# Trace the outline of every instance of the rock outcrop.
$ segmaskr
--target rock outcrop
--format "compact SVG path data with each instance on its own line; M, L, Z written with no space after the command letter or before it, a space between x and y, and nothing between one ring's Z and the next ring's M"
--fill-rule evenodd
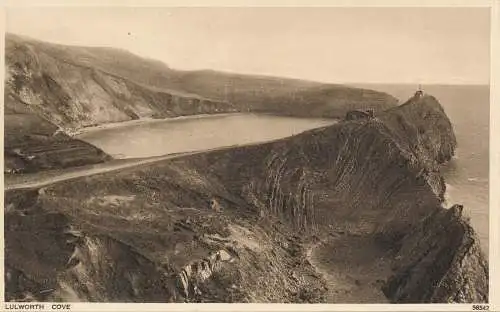
M481 250L478 238L467 219L462 216L462 206L455 205L448 210L439 210L429 216L412 232L405 237L394 266L395 273L384 287L385 294L394 302L401 303L416 303L420 302L443 303L488 302L488 264Z

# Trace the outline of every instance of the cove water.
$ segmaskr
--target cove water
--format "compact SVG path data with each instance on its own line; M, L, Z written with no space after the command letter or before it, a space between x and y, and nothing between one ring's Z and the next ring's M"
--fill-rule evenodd
M298 134L304 131L332 124L337 121L329 119L281 117L246 113L236 114L212 115L199 117L195 116L186 118L175 118L160 120L155 120L139 123L133 123L123 126L97 129L83 132L75 137L99 148L116 159L152 157L170 154L206 150L231 146L264 142L278 139Z

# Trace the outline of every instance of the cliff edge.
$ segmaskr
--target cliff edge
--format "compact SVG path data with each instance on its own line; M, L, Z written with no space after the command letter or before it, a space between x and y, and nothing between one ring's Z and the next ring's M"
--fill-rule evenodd
M481 250L479 239L466 218L462 214L463 206L455 205L448 210L439 210L422 220L421 224L403 240L403 245L394 264L395 273L388 281L383 290L391 301L401 303L414 303L418 302L443 303L488 302L488 264Z

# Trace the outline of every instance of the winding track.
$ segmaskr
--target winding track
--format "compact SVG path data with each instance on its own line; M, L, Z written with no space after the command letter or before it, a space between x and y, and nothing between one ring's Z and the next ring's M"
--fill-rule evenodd
M88 166L72 168L58 171L61 173L55 176L42 176L35 174L25 175L28 181L18 182L13 182L5 181L4 191L13 190L26 189L43 187L52 184L87 176L110 172L141 165L184 156L196 154L202 152L186 152L188 153L172 154L158 157L137 159L119 163L111 162L95 165L90 168Z
M272 140L227 146L210 149L170 154L145 158L139 158L116 160L98 164L57 170L53 170L49 172L29 174L22 175L4 180L4 191L36 188L40 188L55 183L71 180L78 178L100 174L157 162L165 160L216 151L226 150L238 147L245 147L259 145L276 141L281 140L281 138Z

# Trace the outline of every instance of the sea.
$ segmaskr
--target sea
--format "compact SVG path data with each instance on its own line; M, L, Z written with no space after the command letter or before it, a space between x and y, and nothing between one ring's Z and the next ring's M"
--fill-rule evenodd
M453 126L457 141L457 148L455 157L443 168L442 172L447 184L447 204L463 204L465 213L470 217L472 226L480 238L482 248L487 256L489 252L489 153L490 89L488 85L421 85L423 91L427 94L433 95L442 105ZM373 84L355 85L357 86L385 92L395 96L402 103L412 96L418 88L418 85Z

